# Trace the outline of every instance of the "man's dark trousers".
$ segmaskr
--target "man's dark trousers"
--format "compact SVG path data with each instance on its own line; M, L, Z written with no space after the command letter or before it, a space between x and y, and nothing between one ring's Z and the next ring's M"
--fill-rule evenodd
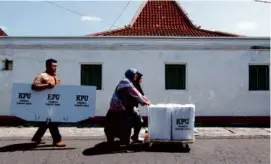
M41 139L45 133L48 128L49 128L51 135L53 139L53 142L56 143L61 141L61 135L60 135L57 123L53 123L49 122L50 123L41 123L38 129L32 139L32 141L37 141L37 142L41 141Z

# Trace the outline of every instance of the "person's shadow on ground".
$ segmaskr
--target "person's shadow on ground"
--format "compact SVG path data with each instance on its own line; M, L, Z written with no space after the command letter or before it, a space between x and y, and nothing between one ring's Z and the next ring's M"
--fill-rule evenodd
M28 151L45 150L65 150L76 149L74 148L57 147L53 147L53 145L39 145L35 143L29 142L31 143L24 143L8 145L3 147L0 147L0 152L5 152L22 151Z
M150 147L149 144L131 144L128 146L127 147L119 145L119 142L115 142L113 146L110 146L106 143L108 142L102 142L100 143L95 145L94 147L86 149L81 153L86 156L99 155L105 154L124 153L143 152L161 152L180 153L188 153L190 152L190 148L189 145L183 146L183 144L175 143L170 143L152 144Z

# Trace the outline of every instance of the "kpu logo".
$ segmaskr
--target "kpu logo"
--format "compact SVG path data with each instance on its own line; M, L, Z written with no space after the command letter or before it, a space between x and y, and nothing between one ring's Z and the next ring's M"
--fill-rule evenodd
M18 97L19 101L16 103L18 104L31 105L32 103L30 101L31 97L31 93L18 93Z
M176 120L176 124L178 125L189 124L189 119L187 118L179 118L177 119Z
M48 94L47 100L52 101L59 101L60 97L60 94Z
M76 101L83 101L87 102L88 100L88 95L76 95Z
M59 99L60 101L60 94L48 94L47 96L47 100L48 100L46 104L46 105L51 106L60 106Z
M190 130L189 126L188 126L190 121L189 118L177 118L176 121L176 126L175 130Z
M79 107L89 107L88 100L89 100L89 96L87 95L76 95L76 104L74 104L74 106Z
M18 93L18 99L30 99L31 97L31 93Z

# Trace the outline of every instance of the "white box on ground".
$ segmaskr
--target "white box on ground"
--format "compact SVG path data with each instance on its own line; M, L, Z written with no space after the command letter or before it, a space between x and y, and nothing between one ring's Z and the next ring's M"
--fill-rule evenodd
M151 139L161 139L170 140L171 138L171 108L166 104L158 104L156 105L150 105L148 108L148 130L150 138Z
M194 139L194 131L195 113L195 105L191 104L187 104L185 105L175 105L173 106L172 115L172 140L189 140Z
M16 116L28 121L36 121L38 122L43 121L47 121L48 118L53 122L77 122L95 116L96 86L88 86L66 85L59 85L52 89L48 89L41 91L35 91L31 90L31 84L19 83L13 83L12 93L10 111L11 115Z

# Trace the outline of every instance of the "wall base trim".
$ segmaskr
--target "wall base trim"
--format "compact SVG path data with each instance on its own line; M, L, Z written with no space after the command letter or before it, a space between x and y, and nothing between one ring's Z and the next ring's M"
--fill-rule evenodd
M257 126L270 127L270 116L196 116L195 122L195 126L216 126L214 127L221 126ZM0 126L26 126L31 123L14 116L7 116L3 115L1 116L0 117ZM81 121L75 124L62 124L65 126L103 126L105 120L105 116L98 116L96 117L87 119L83 121ZM147 117L143 116L144 122L144 126L146 126L148 121Z

